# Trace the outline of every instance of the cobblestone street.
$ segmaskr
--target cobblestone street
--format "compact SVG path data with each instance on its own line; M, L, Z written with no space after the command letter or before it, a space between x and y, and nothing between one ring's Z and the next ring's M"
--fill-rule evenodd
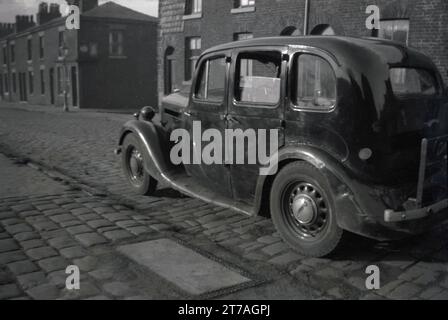
M161 188L154 197L135 196L128 187L121 172L120 161L113 153L122 124L129 119L131 115L81 111L66 113L50 108L10 105L0 105L0 153L10 158L4 165L11 169L1 171L5 176L0 177L0 299L180 299L197 298L178 288L175 283L159 277L118 252L118 246L165 238L171 239L252 279L249 284L207 293L203 298L268 299L448 299L448 223L441 225L426 235L399 242L380 243L349 234L340 249L328 259L304 258L293 252L278 236L271 221L262 217L252 218L193 199L185 197L172 190ZM65 268L69 265L78 265L81 271L81 291L68 291L65 287ZM370 291L365 288L366 268L370 265L377 265L381 271L381 290ZM37 188L18 188L20 182L35 176L27 183L50 186L43 192ZM5 181L13 181L10 172L28 171L17 176L17 187L6 185Z

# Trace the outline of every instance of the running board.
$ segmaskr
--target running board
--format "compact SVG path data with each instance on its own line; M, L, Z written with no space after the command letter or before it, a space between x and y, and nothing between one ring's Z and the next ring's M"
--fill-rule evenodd
M252 206L242 203L221 195L217 194L209 189L198 184L197 181L193 177L189 176L184 172L178 172L167 175L165 174L161 174L162 177L169 186L174 189L188 196L199 199L205 202L238 212L250 216L256 215Z

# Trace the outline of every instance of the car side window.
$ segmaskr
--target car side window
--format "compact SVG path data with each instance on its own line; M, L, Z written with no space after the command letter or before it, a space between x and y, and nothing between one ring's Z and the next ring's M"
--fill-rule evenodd
M207 60L202 63L196 87L195 94L195 98L199 100L209 101L214 102L224 102L225 92L226 71L227 67L225 57L219 57Z
M300 108L307 109L312 109L320 111L326 111L330 110L335 106L336 100L336 77L333 69L329 62L319 56L308 54L301 54L295 58L292 72L293 76L292 99L295 105Z
M234 97L237 102L268 105L275 105L279 103L281 92L281 52L268 52L251 52L239 54L236 63Z

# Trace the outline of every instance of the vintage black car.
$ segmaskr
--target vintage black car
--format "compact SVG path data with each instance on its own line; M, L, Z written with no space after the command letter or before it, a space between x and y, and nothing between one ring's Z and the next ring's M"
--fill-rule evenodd
M164 98L160 112L162 121L154 121L155 111L148 106L136 115L137 119L126 124L122 130L119 145L124 171L131 185L139 194L152 194L159 181L187 195L250 215L266 215L271 217L279 233L292 248L305 255L320 257L328 254L335 249L345 231L380 240L390 240L421 233L448 217L447 173L447 101L442 79L434 63L426 56L398 43L377 39L364 39L330 36L260 38L230 43L209 49L199 58L190 91L184 93L180 91ZM202 164L174 165L169 156L174 142L170 141L170 133L178 127L191 131L193 121L201 121L203 130L213 128L221 132L227 129L278 129L278 170L271 175L259 175L259 164Z

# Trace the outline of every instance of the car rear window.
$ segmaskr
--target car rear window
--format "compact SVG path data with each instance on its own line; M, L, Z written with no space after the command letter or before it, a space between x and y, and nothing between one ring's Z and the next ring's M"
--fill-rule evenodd
M391 83L394 94L398 96L417 95L437 95L439 92L436 80L432 73L427 70L423 69L405 68L390 68L390 75Z

